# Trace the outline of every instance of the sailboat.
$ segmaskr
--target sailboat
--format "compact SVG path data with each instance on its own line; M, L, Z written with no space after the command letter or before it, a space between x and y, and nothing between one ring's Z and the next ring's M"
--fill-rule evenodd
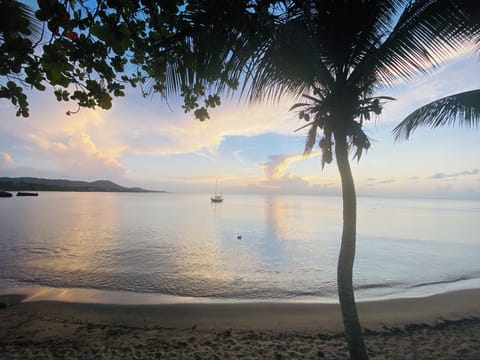
M215 193L214 196L211 197L211 202L216 203L223 202L223 195L217 193L218 185L218 181L216 181L215 189Z

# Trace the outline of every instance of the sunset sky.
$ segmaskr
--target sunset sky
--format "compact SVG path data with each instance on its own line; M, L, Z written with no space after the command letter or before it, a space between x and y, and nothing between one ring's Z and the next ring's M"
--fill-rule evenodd
M34 92L29 95L31 117L25 119L16 117L14 107L5 100L0 100L0 176L28 176L85 180L108 179L125 186L139 186L150 189L174 192L212 192L217 178L224 193L232 192L302 194L338 194L340 184L335 162L321 171L320 155L314 153L307 159L302 156L306 132L294 133L295 129L305 123L288 110L295 100L285 99L279 104L248 104L244 101L223 99L222 106L211 113L211 119L202 123L194 119L193 114L184 114L177 100L171 99L167 102L157 95L144 100L135 89L128 90L126 98L115 98L112 110L81 110L77 115L67 116L66 111L75 109L75 103L58 103L49 88L44 92ZM403 118L416 108L433 100L458 92L480 88L480 60L478 54L467 53L449 62L433 75L379 91L377 95L394 96L398 101L388 103L380 117L365 126L366 132L373 139L372 147L359 163L351 162L359 195L471 198L480 199L480 132L464 128L422 129L415 132L409 141L395 142L390 132Z

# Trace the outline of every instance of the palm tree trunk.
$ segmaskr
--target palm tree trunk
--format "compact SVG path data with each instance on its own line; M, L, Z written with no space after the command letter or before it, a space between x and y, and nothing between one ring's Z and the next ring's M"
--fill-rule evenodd
M350 357L353 360L361 360L368 359L368 357L357 312L352 283L354 256L355 258L356 228L356 198L355 187L348 157L348 151L347 138L344 133L335 133L335 152L342 185L343 209L343 226L341 246L338 262L337 271L337 282L339 299L343 320L346 338L349 347Z

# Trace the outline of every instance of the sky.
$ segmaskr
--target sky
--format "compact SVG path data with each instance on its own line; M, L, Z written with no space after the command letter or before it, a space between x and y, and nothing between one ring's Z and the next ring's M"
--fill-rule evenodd
M159 96L143 98L136 89L127 89L127 97L115 99L111 110L83 110L68 117L65 112L76 109L75 103L58 103L51 88L43 92L29 92L30 118L15 117L16 109L7 101L0 98L0 176L16 177L27 176L91 181L105 179L124 185L173 192L212 192L217 179L223 193L243 193L340 195L340 181L335 162L321 169L321 158L317 151L307 158L303 156L306 131L294 132L305 122L288 110L296 100L285 98L279 103L249 104L244 101L224 99L220 107L210 112L210 119L200 123L191 113L185 114L176 99L166 101ZM480 199L480 131L460 127L431 128L418 129L408 141L395 142L391 131L402 119L418 107L450 94L480 88L480 59L478 54L466 53L451 59L432 75L381 90L376 95L392 96L398 100L386 104L381 116L365 125L364 129L372 141L372 146L359 162L352 160L352 168L359 196L432 197L463 199Z

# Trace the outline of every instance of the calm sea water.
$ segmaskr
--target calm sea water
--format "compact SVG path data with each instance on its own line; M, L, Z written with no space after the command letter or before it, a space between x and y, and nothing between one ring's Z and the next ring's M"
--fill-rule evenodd
M43 192L36 198L0 198L0 288L34 286L112 290L199 298L261 300L265 299L322 301L336 298L336 267L341 227L341 199L336 197L294 196L227 195L224 204L211 204L208 195L176 194L67 193ZM354 279L358 299L425 295L457 288L480 287L480 201L466 201L375 198L359 198L357 254Z

